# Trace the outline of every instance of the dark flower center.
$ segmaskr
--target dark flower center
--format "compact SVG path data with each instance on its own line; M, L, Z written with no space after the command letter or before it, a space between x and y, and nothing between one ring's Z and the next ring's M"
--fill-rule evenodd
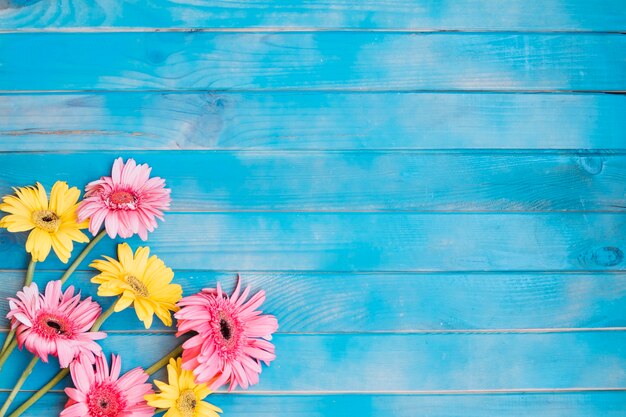
M53 329L58 334L64 334L65 332L60 323L57 322L52 320L48 320L47 319L46 324L48 327Z
M58 215L52 211L48 210L39 210L32 213L31 217L33 222L39 228L48 232L53 233L57 231L61 223L60 219Z
M43 312L37 318L33 330L39 335L48 339L65 338L72 338L72 325L63 317L51 313Z
M123 411L126 406L126 402L119 391L113 386L107 383L102 383L95 386L87 396L88 413L90 417L116 417Z
M136 277L132 275L127 275L126 277L126 281L131 287L135 293L139 295L144 297L148 297L149 293L148 289L144 283Z
M176 402L176 407L180 413L184 417L193 417L195 413L195 409L197 404L195 393L190 389L182 391L179 397Z
M225 319L221 319L220 322L220 331L222 336L225 340L229 340L230 339L232 334L230 325Z

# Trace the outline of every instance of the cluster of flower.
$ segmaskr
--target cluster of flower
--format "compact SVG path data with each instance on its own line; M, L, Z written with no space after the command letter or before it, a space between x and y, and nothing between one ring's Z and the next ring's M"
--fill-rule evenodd
M155 255L150 256L150 247L140 247L134 252L126 242L117 245L117 259L106 257L93 261L89 266L100 272L90 280L98 285L97 296L117 298L106 312L90 297L82 299L72 286L62 289L63 285L91 249L105 236L127 238L137 235L144 241L157 226L157 219L163 220L163 212L169 208L170 194L162 178L150 177L151 169L147 164L138 165L131 159L124 163L121 157L114 162L111 175L89 183L83 200L79 202L80 191L58 180L53 186L49 198L42 184L14 189L15 195L4 196L0 209L7 213L0 221L0 226L11 232L29 232L24 249L32 255L23 290L9 300L10 331L0 353L0 369L16 346L32 353L33 357L0 411L0 417L4 417L12 401L39 359L47 363L50 355L57 357L61 370L58 375L13 412L9 417L18 417L69 372L74 386L64 389L69 398L61 417L110 416L146 417L165 411L165 417L199 417L218 416L219 408L205 401L211 391L225 385L231 390L239 386L245 389L258 382L262 363L268 365L275 357L271 336L278 328L277 319L258 310L266 298L263 290L250 297L250 288L241 291L239 278L232 296L225 294L220 285L183 298L182 286L172 283L175 274ZM172 312L177 320L177 335L185 341L162 359L146 370L138 367L121 375L121 359L113 354L110 366L97 341L107 337L99 328L109 316L131 306L146 329L151 327L155 315L165 326L172 326ZM73 242L88 243L59 280L48 282L42 294L33 279L35 263L44 261L52 250L63 263L68 263L73 249ZM148 381L149 375L167 365L168 382L154 381L158 393ZM91 241L80 229L87 229L94 235Z

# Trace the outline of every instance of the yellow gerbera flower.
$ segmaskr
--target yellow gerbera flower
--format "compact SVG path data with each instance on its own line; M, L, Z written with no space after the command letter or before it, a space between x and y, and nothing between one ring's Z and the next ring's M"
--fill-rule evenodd
M0 209L9 214L0 219L0 227L4 227L10 232L18 232L31 231L26 242L26 251L32 255L33 261L40 262L44 261L52 248L62 262L67 264L73 249L73 241L84 243L89 241L88 237L79 230L88 227L88 221L78 223L76 214L77 204L80 192L76 187L69 188L66 182L58 181L52 187L49 201L44 187L39 183L34 186L14 188L16 195L4 196Z
M215 406L202 400L211 393L206 384L195 384L192 371L182 369L181 358L176 359L178 360L170 359L167 369L169 384L156 380L154 382L161 392L156 394L149 394L144 396L149 406L168 410L163 417L218 417L222 410Z
M102 296L122 296L116 303L114 310L118 312L133 304L138 317L144 324L146 329L151 327L154 313L166 326L171 326L172 322L170 311L178 311L176 304L182 297L182 287L177 284L171 284L174 275L172 269L166 267L162 260L154 255L150 257L150 249L146 247L139 247L133 256L132 250L127 243L118 244L118 260L105 256L106 260L95 260L90 266L102 272L90 280L92 283L99 284L97 295Z

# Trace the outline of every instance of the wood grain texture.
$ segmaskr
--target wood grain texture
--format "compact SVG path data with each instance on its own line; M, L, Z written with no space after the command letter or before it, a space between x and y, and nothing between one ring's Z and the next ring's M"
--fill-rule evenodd
M149 1L0 0L0 194L11 186L65 179L80 187L104 173L118 154L149 163L173 187L173 209L147 243L175 272L187 295L220 281L231 290L237 270L253 289L268 291L264 310L278 317L281 328L274 340L279 356L249 393L212 396L227 416L373 416L480 417L511 416L623 417L626 392L626 153L626 58L626 2L619 0L492 1L488 0L297 0ZM170 330L158 325L146 333L130 309L107 321L104 351L122 353L124 369L151 364L178 343ZM19 289L26 263L24 236L0 231L0 299ZM29 358L19 351L0 376L0 400L5 396ZM65 400L59 386L29 413L33 416L56 414ZM63 265L52 258L37 266L39 283L58 277ZM24 389L36 389L56 370L54 360L50 366L39 364ZM95 294L86 261L72 280L86 294ZM115 242L105 239L88 259L114 252ZM0 341L7 333L5 319L0 319ZM0 301L0 317L6 315L6 301Z
M273 340L278 357L269 367L264 367L260 383L248 391L275 392L336 392L355 391L378 392L460 390L600 388L625 388L626 382L626 332L580 332L549 334L460 334L392 335L360 334L302 335L284 334L276 335ZM151 335L111 334L101 342L106 352L117 352L123 355L122 369L130 369L140 365L149 366L174 347L178 341L171 335ZM0 389L11 388L11 384L29 359L29 353L12 356L12 366L7 369L0 383ZM23 389L35 389L55 373L55 366L38 365Z
M419 395L341 394L319 395L305 394L301 395L223 394L217 393L207 397L208 401L222 408L229 416L238 417L250 416L253 409L256 417L273 417L280 415L303 417L340 417L351 416L374 417L382 414L398 417L413 417L417 415L425 417L491 417L497 415L504 415L512 417L526 417L530 415L546 417L623 417L623 406L626 396L623 392L578 392L569 393L474 395ZM48 395L22 416L27 417L39 417L43 415L58 415L68 397L61 393L53 393ZM29 393L21 393L15 402L19 404L27 399ZM8 394L0 392L0 402Z
M620 31L626 29L626 8L620 0L604 0L601 7L589 0L507 1L506 7L495 1L464 0L458 1L421 0L417 2L406 0L335 0L313 1L309 0L271 1L266 0L246 1L231 0L221 1L177 1L99 0L87 4L74 0L52 1L8 0L0 12L0 25L3 29L60 28L123 28L248 28L385 29L415 30L581 30Z
M622 110L626 105L626 95L587 94L393 93L250 92L246 93L124 93L0 95L0 151L70 151L160 149L251 149L274 150L297 149L307 150L374 149L406 150L411 149L626 149L626 120Z
M567 213L555 214L476 214L323 213L215 213L211 214L169 214L166 221L150 237L150 247L173 269L189 269L243 271L518 271L538 271L625 270L624 249L626 245L626 217L622 214ZM25 234L15 234L2 230L0 234L0 269L22 269L27 265L24 251ZM106 238L86 259L92 259L99 254L113 254L114 243ZM63 265L51 255L40 268L63 269ZM129 241L134 247L142 243L135 238Z
M616 34L547 35L543 34L468 34L336 33L196 33L50 33L4 34L0 40L0 91L60 90L294 90L363 90L392 91L428 90L500 90L513 91L626 90L626 37Z
M608 152L532 153L482 152L457 153L367 152L358 151L326 152L194 152L125 152L123 157L149 163L155 175L165 178L172 191L172 210L186 212L219 212L228 211L355 212L372 211L471 212L598 211L623 212L626 204L626 155ZM39 180L49 187L59 178L82 189L87 182L110 174L110 166L120 152L96 153L0 153L0 194L13 194L12 187L33 184Z
M515 330L538 329L547 331L567 328L589 328L626 327L626 275L620 273L574 274L557 273L553 274L416 274L290 273L248 273L242 274L242 285L250 285L253 292L265 289L267 298L263 306L264 311L278 317L281 333L308 332L398 332ZM228 292L235 286L235 273L176 270L175 281L183 286L184 294L188 295L215 286L218 281ZM24 271L1 271L0 276L0 312L9 308L5 299L17 293L23 279ZM145 327L137 320L134 310L128 309L111 317L103 326L104 330L142 331ZM96 296L96 286L88 281L95 273L86 271L75 274L68 283L76 286L84 295ZM36 273L36 282L43 286L47 281L59 278L60 272L46 271ZM151 329L156 331L169 329L156 320ZM95 298L106 308L111 304L112 298ZM0 326L6 329L7 321L3 317Z

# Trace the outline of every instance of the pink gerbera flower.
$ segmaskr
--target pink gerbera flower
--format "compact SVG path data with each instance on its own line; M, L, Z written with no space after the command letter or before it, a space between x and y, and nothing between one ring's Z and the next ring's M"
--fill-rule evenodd
M165 188L165 180L159 177L150 178L151 168L146 164L137 165L134 160L130 159L124 164L122 158L117 158L113 165L111 177L103 177L86 185L85 197L77 209L77 215L80 223L90 217L89 230L93 235L97 234L104 222L107 233L112 239L118 235L123 238L128 238L137 233L143 241L147 239L148 231L152 232L157 226L157 218L163 221L163 211L169 208L170 200L170 190Z
M197 333L183 344L182 368L192 371L198 383L207 383L213 390L229 382L229 391L239 385L245 389L250 385L258 383L262 360L267 365L275 359L274 346L269 340L278 327L276 317L269 315L263 315L257 309L265 300L264 290L259 292L246 301L250 291L249 286L240 295L240 284L239 279L234 292L230 297L223 293L219 282L216 289L204 289L199 293L182 299L178 304L182 309L174 315L178 320L178 336L191 331Z
M95 367L90 363L81 359L74 361L70 367L70 372L75 388L64 388L70 399L59 416L66 417L152 417L156 408L148 406L143 397L147 394L153 394L152 385L146 382L149 376L144 370L138 367L120 377L121 363L119 356L113 355L110 370L105 356L102 354L96 358Z
M89 297L81 301L80 294L74 295L74 287L70 286L63 294L61 288L62 284L59 280L48 282L44 294L40 294L36 283L32 283L17 293L17 298L9 298L10 311L7 315L11 322L11 328L16 330L17 343L21 350L24 345L27 350L41 358L44 362L48 362L48 355L58 356L61 367L66 368L72 360L80 355L85 355L93 362L95 355L101 353L101 348L95 341L103 338L107 335L102 332L89 332L101 311L100 306Z

